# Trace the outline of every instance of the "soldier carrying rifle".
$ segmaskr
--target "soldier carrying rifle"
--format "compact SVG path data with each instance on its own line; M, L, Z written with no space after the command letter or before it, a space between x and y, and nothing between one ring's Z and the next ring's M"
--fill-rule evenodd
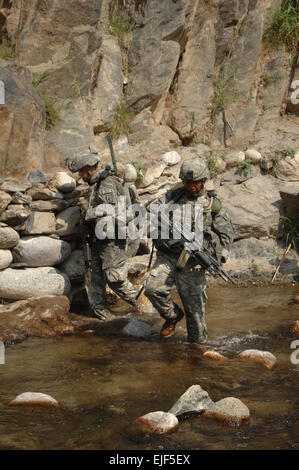
M205 275L206 270L227 280L231 280L221 267L221 263L225 262L228 256L228 247L233 242L234 232L232 224L229 218L222 208L221 203L214 192L205 190L205 183L210 177L205 161L198 157L187 160L181 165L180 176L184 186L169 191L149 206L149 210L156 203L169 207L174 204L183 206L190 203L192 216L191 225L192 231L178 239L173 237L168 240L159 238L153 241L157 249L157 258L145 286L145 294L165 320L160 333L166 339L173 335L177 323L183 318L184 314L181 308L172 301L171 294L172 289L176 287L181 299L185 311L189 342L197 344L204 343L207 338L207 331L205 319L206 289L207 283ZM194 250L194 255L185 248L191 240L189 236L195 229L196 222L195 217L197 204L203 209L203 250Z
M118 175L114 155L113 156L114 170L107 166L103 172L98 167L100 158L92 153L88 153L68 162L69 170L74 173L79 172L80 177L92 187L86 211L82 211L82 221L80 225L87 271L85 283L91 309L94 315L104 321L109 320L113 318L106 305L106 299L105 284L108 283L109 287L121 298L137 309L137 299L138 290L128 279L126 265L126 240L116 238L112 239L99 240L95 235L95 226L99 219L96 213L96 207L103 204L113 205L115 209L115 226L119 215L117 210L118 196L124 196L127 207L132 203L132 193L129 187Z

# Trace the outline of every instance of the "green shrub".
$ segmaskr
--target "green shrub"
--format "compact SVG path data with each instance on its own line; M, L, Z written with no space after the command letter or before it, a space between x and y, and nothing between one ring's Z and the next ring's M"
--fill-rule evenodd
M237 91L231 90L232 82L235 77L235 71L228 76L220 74L217 80L214 81L215 90L212 108L212 117L214 121L216 115L220 112L225 110L227 106L236 100L237 96Z
M252 160L250 159L245 159L244 161L239 163L238 168L239 173L242 174L250 174L252 171Z
M43 82L46 76L46 74L44 73L40 73L36 75L32 78L32 84L34 88L36 88L40 85L39 84Z
M211 179L213 179L217 177L221 172L221 169L218 167L217 162L217 156L215 155L210 155L212 156L208 156L206 159L207 166L210 173Z
M119 138L121 134L128 134L130 131L130 122L134 117L134 113L127 104L124 99L122 99L116 111L113 123L110 127L109 131L112 138L115 139Z
M115 15L110 19L110 21L108 27L110 34L114 36L118 39L120 46L124 46L124 38L129 29L129 22L125 16L120 13L121 14Z
M2 41L0 45L0 57L1 59L9 61L14 59L15 58L15 54L13 46L12 46L7 38L3 37Z
M51 97L49 97L43 93L42 93L38 91L38 93L41 99L44 103L46 112L46 130L50 130L55 126L57 122L61 120L59 109L56 106L56 102L55 98Z
M280 9L275 12L271 18L270 24L266 30L264 36L264 42L267 49L273 50L284 44L288 51L294 54L297 52L299 37L299 22L298 18L299 12L299 0L283 0Z
M267 73L263 75L263 82L265 86L267 86L271 84L276 82L278 79L278 74L276 73Z
M299 245L299 233L296 224L295 218L293 217L282 216L281 218L280 216L280 226L282 233L284 239L287 245L292 244L293 248L298 249Z
M131 161L130 164L132 164L135 168L137 172L138 176L145 176L147 171L147 167L143 164L137 161Z
M277 150L274 153L270 158L274 163L278 162L280 160L285 157L289 156L292 158L294 158L296 152L293 148L289 147L288 148Z

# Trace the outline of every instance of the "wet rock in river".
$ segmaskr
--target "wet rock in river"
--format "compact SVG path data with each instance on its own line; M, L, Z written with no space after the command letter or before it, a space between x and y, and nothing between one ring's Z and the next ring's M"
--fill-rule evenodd
M30 392L26 392L19 395L13 400L10 403L10 405L35 405L42 406L55 407L59 406L59 404L54 398L49 395L41 393Z
M4 305L0 305L0 316L1 320L0 329L0 340L5 343L24 340L28 337L53 337L63 335L74 334L74 329L69 312L70 306L68 298L64 296L45 296L31 298L27 300L15 302Z
M207 350L209 351L204 352L203 357L206 358L211 359L217 361L224 361L229 359L216 351L212 350Z
M161 411L155 411L157 412L152 412L145 415L136 419L135 423L139 424L144 431L153 433L154 434L163 434L175 430L179 425L177 417L172 414Z
M272 369L277 365L277 360L275 356L271 353L267 351L262 351L251 349L253 350L246 350L240 353L238 356L242 358L261 363L271 370Z
M193 385L185 392L173 406L168 412L174 415L179 416L187 413L196 412L201 412L210 408L213 404L213 402L209 396L208 392L202 389L201 385Z
M290 326L290 333L294 336L299 338L299 321L297 321L293 322Z
M232 397L227 397L213 404L208 410L204 412L202 416L205 418L210 418L225 422L229 425L234 426L239 426L248 423L250 419L250 412L247 406L240 400L236 398Z
M124 335L142 339L149 339L151 336L151 330L148 324L138 319L137 319L132 318L128 323L123 329L122 331Z

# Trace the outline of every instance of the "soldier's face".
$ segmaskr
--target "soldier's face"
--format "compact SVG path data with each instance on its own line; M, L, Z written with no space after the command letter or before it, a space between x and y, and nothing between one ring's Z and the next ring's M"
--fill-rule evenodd
M89 177L88 169L85 167L83 167L83 168L79 170L79 175L84 181L88 181Z
M187 193L193 196L197 194L201 191L203 184L204 183L200 180L201 181L185 181L184 183L185 189Z
M79 170L79 176L86 182L88 182L93 174L97 172L97 168L89 167L83 167L83 168Z

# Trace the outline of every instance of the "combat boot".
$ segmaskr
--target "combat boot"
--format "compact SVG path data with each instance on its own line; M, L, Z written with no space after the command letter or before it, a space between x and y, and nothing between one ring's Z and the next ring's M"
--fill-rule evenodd
M162 327L160 333L163 338L169 338L174 334L176 325L184 316L184 312L182 310L177 314L176 318L167 320L166 321Z

